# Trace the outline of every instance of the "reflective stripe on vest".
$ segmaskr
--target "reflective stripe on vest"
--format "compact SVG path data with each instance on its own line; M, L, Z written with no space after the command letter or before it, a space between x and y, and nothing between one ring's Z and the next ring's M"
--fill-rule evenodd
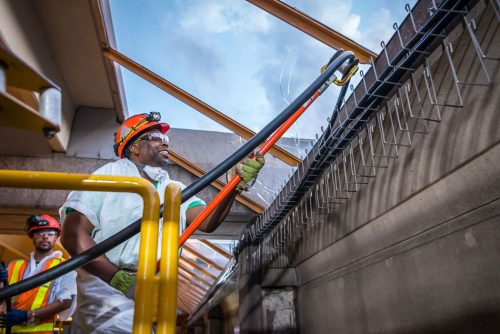
M52 283L52 281L44 284L32 290L26 292L14 298L13 305L15 307L17 303L18 299L22 299L21 303L26 305L21 309L28 310L26 309L35 310L47 305L48 300ZM43 319L37 324L28 326L24 325L13 326L11 329L11 333L16 333L51 334L53 330L56 317L54 317ZM23 276L28 263L26 260L17 260L11 265L13 270L9 270L9 284L13 284L21 280ZM59 263L65 259L58 257L46 261L43 271L47 270L59 264Z
M13 284L17 282L22 279L22 274L24 274L25 269L27 265L27 261L25 260L16 260L13 265L13 268L11 272L9 269L9 275L8 279L9 285Z
M32 333L43 334L47 333L48 334L52 334L54 327L54 323L52 322L46 322L48 323L43 323L35 325L30 326L26 326L20 325L11 327L11 333Z
M46 305L48 300L50 286L51 288L52 281L50 281L38 287L38 291L31 307L31 310L35 310L41 307ZM62 259L60 258L54 258L50 260L47 262L51 262L44 268L44 271L50 269L60 263Z

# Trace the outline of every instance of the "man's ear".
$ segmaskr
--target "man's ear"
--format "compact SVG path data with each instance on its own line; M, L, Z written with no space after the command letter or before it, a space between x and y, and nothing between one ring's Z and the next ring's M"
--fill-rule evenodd
M136 144L132 144L129 148L130 153L134 155L138 155L139 153L139 149L137 145Z

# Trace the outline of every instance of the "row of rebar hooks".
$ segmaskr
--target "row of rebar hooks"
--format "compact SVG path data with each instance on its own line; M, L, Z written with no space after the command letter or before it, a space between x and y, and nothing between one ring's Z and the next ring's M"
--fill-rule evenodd
M442 36L441 51L426 52L423 64L417 68L407 67L409 78L403 83L385 81L379 77L373 59L370 60L376 81L396 87L394 96L381 96L369 91L364 72L360 71L361 83L366 94L382 98L382 103L377 106L362 107L351 85L354 107L344 102L335 123L328 120L330 137L321 137L301 165L283 187L270 207L251 225L246 229L244 237L251 242L259 241L252 251L246 253L247 270L253 271L273 260L278 261L277 266L288 266L286 257L275 259L283 254L308 232L318 227L321 220L320 215L328 214L347 201L366 184L377 175L377 170L387 168L391 160L399 158L401 148L410 148L414 143L414 134L428 134L430 122L437 123L442 121L443 107L460 108L464 106L462 87L469 85L489 86L492 81L492 75L485 61L500 61L498 56L490 55L484 50L476 33L477 27L475 18L470 18L471 12L461 11L463 30L455 40L460 41L465 35L469 38L483 78L477 81L459 78L459 71L453 62L454 44L450 36ZM454 93L448 93L451 99L440 97L436 88L436 81L433 74L432 65L444 57ZM318 162L322 152L336 152L328 158L328 165L322 170L311 170L311 160ZM491 10L495 15L495 25L500 21L498 0L487 0L482 3L483 11ZM312 173L316 178L315 182L308 185L308 190L304 192L299 186L303 187L305 174L310 177ZM396 23L394 27L402 48L409 50L404 44ZM383 53L388 65L392 63L384 43L382 43ZM406 6L415 32L419 33L409 6ZM362 110L354 118L351 111L357 108ZM394 65L392 70L401 69Z

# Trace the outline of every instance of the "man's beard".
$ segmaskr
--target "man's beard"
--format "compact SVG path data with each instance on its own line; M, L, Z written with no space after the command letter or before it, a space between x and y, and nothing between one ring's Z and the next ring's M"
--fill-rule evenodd
M36 247L36 250L39 251L45 252L48 251L52 250L53 246L50 244L46 245L48 246L43 246L41 245Z

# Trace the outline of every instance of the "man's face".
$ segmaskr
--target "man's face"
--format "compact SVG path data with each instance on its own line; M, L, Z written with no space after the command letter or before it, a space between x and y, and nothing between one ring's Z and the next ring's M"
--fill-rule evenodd
M158 130L153 130L148 132L144 133L138 138L142 139L138 141L133 145L136 145L138 149L138 153L137 158L139 162L149 165L153 167L160 167L164 168L168 165L169 151L169 147L166 135L164 135Z
M44 252L52 250L58 238L58 234L56 230L52 229L42 229L34 232L32 239L36 250Z

